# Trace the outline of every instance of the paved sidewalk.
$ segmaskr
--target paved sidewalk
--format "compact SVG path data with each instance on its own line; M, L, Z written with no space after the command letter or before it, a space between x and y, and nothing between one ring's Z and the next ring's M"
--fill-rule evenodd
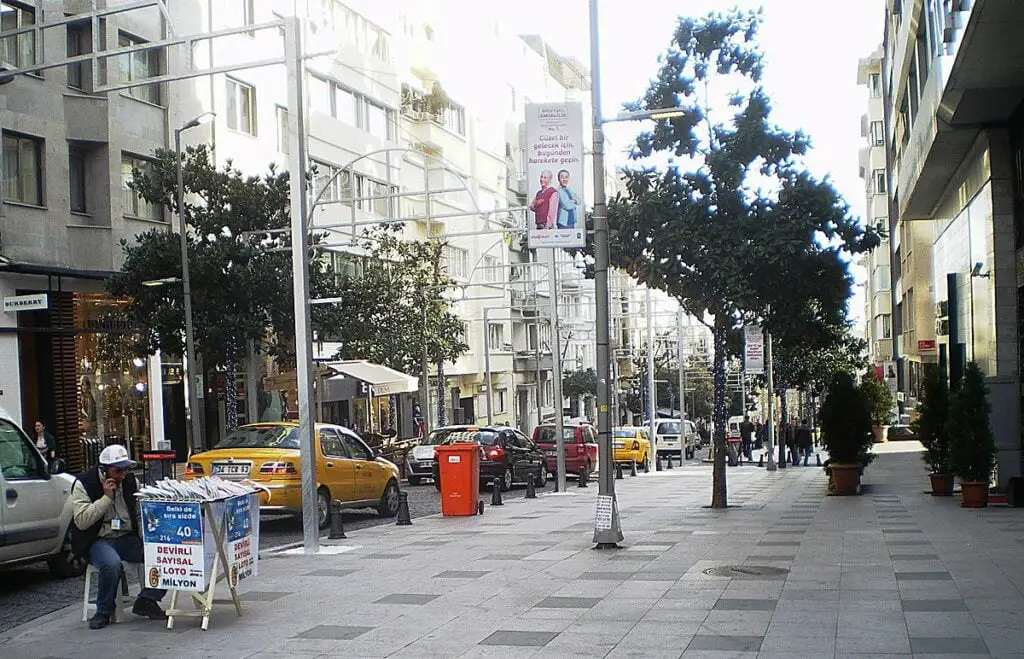
M866 495L850 498L827 497L822 469L799 467L771 473L749 466L729 469L731 510L708 510L711 470L698 464L617 481L626 548L612 553L591 550L595 487L488 508L483 518L418 518L413 527L384 527L353 532L339 555L265 557L258 577L243 582L245 614L238 619L229 606L215 612L208 633L181 619L173 632L154 622L134 620L92 633L80 620L81 608L71 608L0 635L0 658L31 657L583 657L829 657L856 654L1024 657L1024 564L1019 557L1024 534L1024 510L1000 508L968 512L957 501L924 495L927 479L918 453L905 452L912 444L889 444L865 476ZM708 576L705 568L739 566L733 577ZM758 566L789 569L781 575L758 575Z

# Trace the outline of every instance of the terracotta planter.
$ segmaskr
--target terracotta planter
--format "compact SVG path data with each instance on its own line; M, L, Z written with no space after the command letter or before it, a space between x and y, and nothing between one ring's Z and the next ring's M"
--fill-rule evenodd
M989 486L987 482L961 482L962 493L961 506L967 508L983 508L987 506L988 500L988 492Z
M932 496L952 496L954 485L954 477L950 474L932 473L930 476L932 490L931 491Z
M857 464L833 464L830 465L833 484L835 489L835 493L840 496L848 496L858 494L858 488L860 481L861 465Z
M884 443L888 441L888 434L889 426L873 426L872 430L874 437L874 443Z

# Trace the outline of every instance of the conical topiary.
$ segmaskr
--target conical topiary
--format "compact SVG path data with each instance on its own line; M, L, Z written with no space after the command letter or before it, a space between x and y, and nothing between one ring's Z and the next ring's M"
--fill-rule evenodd
M872 421L870 412L859 389L855 384L853 376L848 373L839 373L833 380L828 389L819 414L823 441L833 464L866 464L870 462L872 442Z
M944 376L936 364L924 364L920 395L917 410L919 415L912 425L912 429L925 449L923 458L933 474L951 474L950 463L950 444L947 424L949 412L949 390Z
M966 367L961 387L951 396L949 415L946 427L950 443L950 465L954 474L964 482L981 482L988 483L995 463L995 446L990 424L990 405L987 398L988 390L982 371L974 362L969 362Z

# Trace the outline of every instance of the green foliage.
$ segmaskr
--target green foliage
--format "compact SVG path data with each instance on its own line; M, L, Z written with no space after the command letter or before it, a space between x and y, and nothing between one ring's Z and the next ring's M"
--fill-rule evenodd
M185 212L196 346L208 365L223 366L236 362L244 353L248 341L269 342L269 351L287 361L294 358L294 326L291 253L268 249L286 245L284 234L266 232L290 228L289 175L272 167L261 177L244 175L230 163L217 169L206 146L189 147L183 155L183 172L186 197ZM143 332L137 350L148 355L158 350L181 355L184 338L183 298L181 285L143 286L145 281L182 276L179 236L160 227L139 235L133 244L122 240L124 264L108 283L108 292L131 299L126 313ZM172 150L157 150L148 174L136 169L131 187L147 200L176 211L176 155ZM330 265L316 258L310 267L310 292L315 298L338 294ZM314 307L311 314L312 327L320 332L343 321L328 305ZM311 243L319 242L322 236L314 236Z
M597 393L598 381L597 375L594 369L579 370L570 371L563 376L562 390L563 396L575 399L586 397L596 397Z
M848 373L838 373L828 388L820 410L819 418L823 441L832 461L837 464L870 463L870 451L873 443L871 414L859 388L855 385L853 376Z
M444 242L404 240L400 224L375 227L364 232L359 242L366 255L352 263L353 267L340 274L338 280L340 302L335 307L340 316L349 320L330 328L325 337L343 344L337 356L342 359L366 359L415 376L422 374L422 349L426 342L429 363L447 363L457 359L470 348L464 341L464 324L452 311L441 293L455 284L443 271L442 258Z
M949 411L949 392L946 380L936 364L924 364L921 382L921 392L917 406L918 417L911 425L912 429L925 449L923 457L933 474L950 474L950 440L947 426Z
M891 392L884 382L877 379L872 372L862 379L859 388L862 397L869 411L873 425L878 426L890 425L894 400Z
M968 362L960 388L952 394L947 425L947 431L950 442L950 462L954 474L964 482L988 482L995 463L995 446L990 424L990 405L987 398L988 389L982 372L975 362Z

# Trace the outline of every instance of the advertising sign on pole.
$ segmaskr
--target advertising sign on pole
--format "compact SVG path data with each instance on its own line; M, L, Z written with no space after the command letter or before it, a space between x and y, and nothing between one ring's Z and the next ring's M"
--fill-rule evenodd
M254 525L253 520L258 520L259 510L259 498L249 495L240 495L227 500L225 510L227 553L230 583L235 586L239 580L256 575L258 570L258 524Z
M528 243L530 248L545 248L584 247L586 234L584 199L584 176L583 157L584 151L582 106L577 103L532 103L525 106L528 187L530 191L528 221Z
M747 374L754 375L763 374L765 365L764 360L764 339L762 330L759 326L753 325L745 325L744 330L745 356L745 370Z
M203 517L201 504L196 502L141 501L141 508L143 529L145 575L147 587L170 590L201 591L206 587L206 561L204 549Z

